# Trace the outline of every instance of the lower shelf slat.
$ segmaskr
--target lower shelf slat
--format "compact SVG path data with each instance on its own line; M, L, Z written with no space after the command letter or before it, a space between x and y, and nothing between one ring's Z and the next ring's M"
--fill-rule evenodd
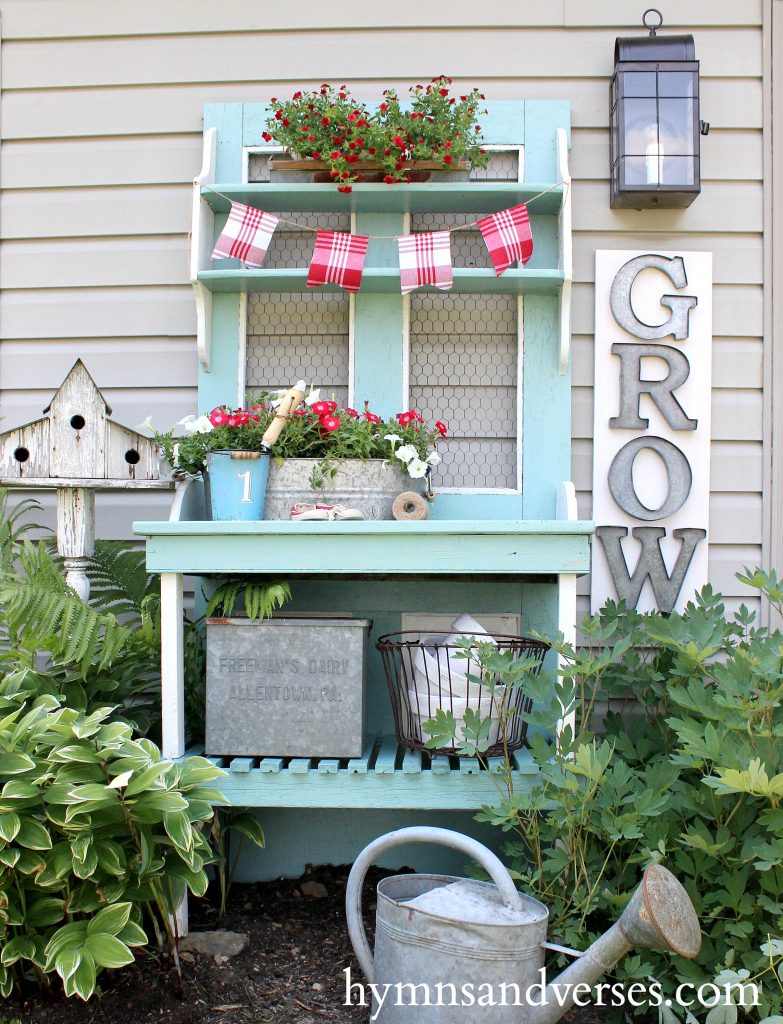
M333 758L300 758L265 757L209 758L229 772L213 783L234 806L347 809L389 809L474 810L499 798L498 779L474 758L459 759L407 750L393 737L370 737L361 757L346 761ZM537 770L527 749L514 754L513 784L516 791L530 790L536 779ZM491 768L497 768L497 758Z

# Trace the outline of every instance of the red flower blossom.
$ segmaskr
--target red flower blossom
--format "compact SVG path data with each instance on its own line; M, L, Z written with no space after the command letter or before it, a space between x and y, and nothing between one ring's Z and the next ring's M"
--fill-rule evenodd
M332 401L322 401L324 400L313 403L310 408L313 414L317 416L320 416L333 413L337 408L337 403Z
M386 111L388 108L388 104L384 103L381 103L378 109L381 111Z
M337 187L337 191L343 193L352 193L352 185L340 185Z
M414 418L409 411L404 413L399 413L395 416L397 420L401 426L408 426Z
M365 411L363 415L366 420L371 423L377 424L381 423L381 418L373 413Z
M326 414L319 417L319 424L323 430L330 433L338 429L341 425L339 418L330 414Z
M306 409L296 408L298 409L294 410L294 415L301 416L299 417L308 415L308 411Z
M444 439L447 435L447 428L444 423L440 421L436 421L435 427L441 435Z
M267 142L271 142L272 138L271 134L265 131L263 133L262 131L262 136L263 140Z
M325 116L324 115L321 119L321 124L324 126L328 126L330 122L329 123L329 118Z
M445 154L443 157L444 163L448 164L452 164L453 158L450 154Z
M290 121L288 118L284 118L283 117L282 122L283 127L287 127L290 126Z
M391 174L386 174L383 179L384 183L389 184L394 184L396 180Z
M397 148L401 149L405 148L406 143L404 139L398 134L393 137L394 144Z
M229 417L225 408L226 407L217 407L210 412L209 419L213 427L217 427L227 425L229 421Z
M345 407L342 411L346 414L351 418L355 419L359 417L358 411L350 407Z
M449 90L444 88L440 88L439 91L440 95L444 97L448 95Z

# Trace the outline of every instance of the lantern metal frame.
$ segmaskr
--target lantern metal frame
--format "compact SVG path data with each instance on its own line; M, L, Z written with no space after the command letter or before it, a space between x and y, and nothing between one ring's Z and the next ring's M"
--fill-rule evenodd
M649 30L649 36L617 38L615 42L615 69L610 86L610 195L612 209L687 208L700 193L700 134L707 134L709 126L699 118L699 62L695 58L694 40L691 35L656 36L656 31L664 21L656 8L644 12L643 23ZM662 140L678 133L667 120L662 108L677 100L681 101L679 125L685 128L682 148L666 154ZM649 140L644 150L628 138L629 128L634 125L628 113L634 101L654 108L654 116L638 118L638 138ZM648 24L650 14L658 14L659 24ZM633 76L645 75L645 86L633 85L641 80ZM678 175L671 172L674 166L687 171ZM669 132L661 131L668 122Z

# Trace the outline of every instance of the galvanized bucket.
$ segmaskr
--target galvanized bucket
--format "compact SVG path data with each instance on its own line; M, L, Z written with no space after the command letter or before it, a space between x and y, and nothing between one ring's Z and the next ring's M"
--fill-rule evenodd
M269 466L269 454L247 451L216 451L208 454L206 460L205 487L212 520L217 521L241 520L243 521L262 519Z
M418 490L423 493L425 481L412 479L402 465L380 460L339 459L327 464L318 459L287 459L279 463L272 459L267 486L264 519L288 519L292 506L299 503L341 505L359 509L367 520L392 519L392 506L396 497L405 491ZM313 480L320 480L320 486L313 488Z
M456 995L488 985L498 994L502 984L516 984L522 993L540 980L548 918L547 908L537 900L519 893L506 868L494 854L477 841L448 830L423 826L403 829L377 839L359 855L348 878L346 909L350 936L362 970L377 992L391 993L381 1004L373 994L372 1019L381 1024L473 1024L484 1018L495 1024L522 1024L527 1018L528 1006L493 1006L490 1012L479 1012L476 1006L454 1005L452 988ZM375 952L371 952L362 922L361 905L362 884L367 871L376 858L394 846L421 841L447 845L475 860L489 873L495 885L443 875L406 874L389 877L378 883ZM397 985L403 985L403 1000L397 1000ZM426 990L430 997L428 1003L421 1002ZM425 903L428 896L432 909L417 904ZM461 882L458 894L450 888Z

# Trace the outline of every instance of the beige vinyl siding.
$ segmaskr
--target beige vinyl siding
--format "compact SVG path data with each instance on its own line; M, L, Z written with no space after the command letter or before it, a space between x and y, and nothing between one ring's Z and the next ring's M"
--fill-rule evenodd
M346 10L314 0L278 5L239 0L224 6L188 0L138 0L131 6L88 0L0 0L3 33L0 174L0 414L4 427L38 415L79 353L105 392L118 421L134 426L149 414L163 426L196 408L195 307L186 278L190 180L200 167L201 112L204 102L260 101L325 81L347 81L356 95L374 101L386 85L406 86L445 70L466 86L478 85L490 98L568 99L572 104L574 196L573 389L573 475L583 516L591 512L594 253L597 248L710 250L714 255L713 417L710 576L735 604L745 593L732 577L737 567L762 559L763 401L762 1L684 0L664 11L666 31L693 32L701 69L702 116L713 124L703 144L703 193L686 211L611 211L608 193L608 90L615 36L638 33L642 8L616 0L498 0L487 10L455 0L403 0L391 9L373 3ZM131 519L163 515L165 498L119 495L102 499L101 529L112 536L128 534ZM580 612L586 611L587 580L580 582Z

